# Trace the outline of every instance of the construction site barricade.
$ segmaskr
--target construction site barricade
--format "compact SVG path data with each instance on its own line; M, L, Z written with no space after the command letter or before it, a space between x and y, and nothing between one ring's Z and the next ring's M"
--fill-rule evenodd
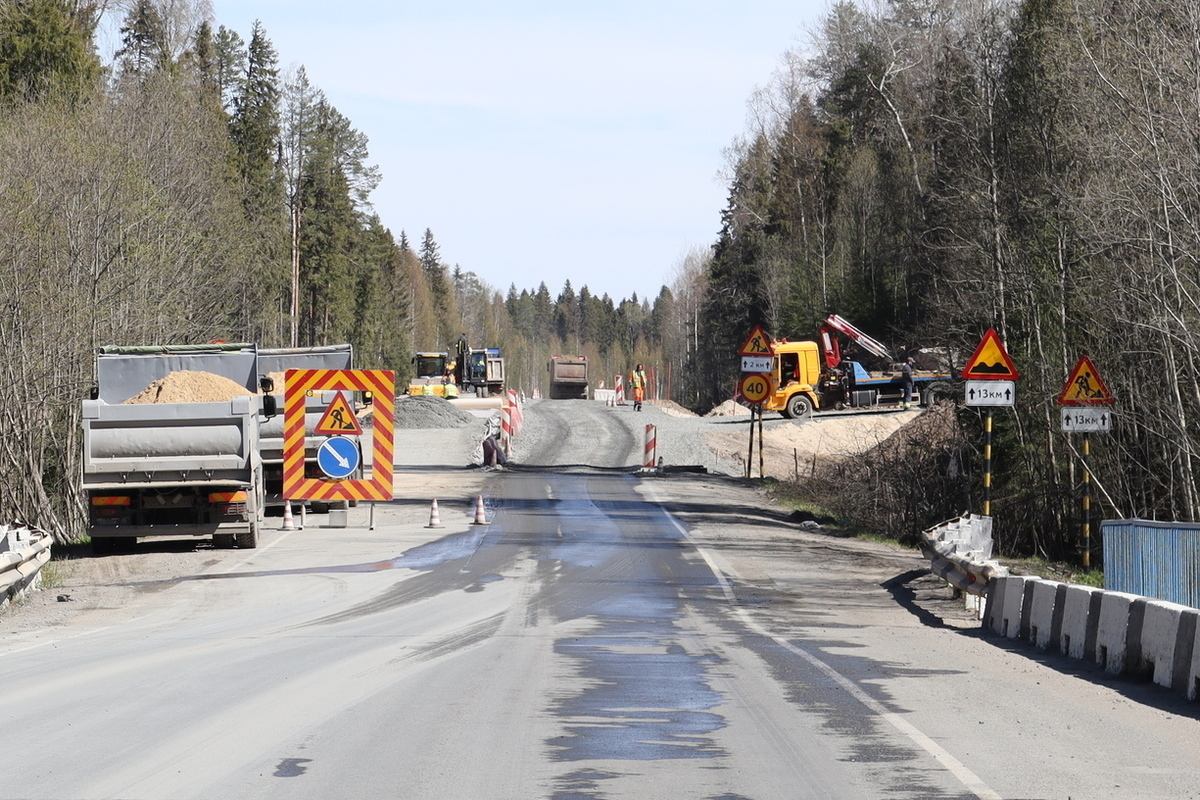
M1144 608L1144 600L1132 594L1106 591L1103 595L1097 627L1096 662L1106 671L1113 674L1122 674L1125 669L1127 642L1131 619L1135 605L1139 604ZM1139 636L1141 612L1139 610L1137 624Z
M1034 645L1043 650L1050 649L1052 643L1057 647L1058 634L1061 630L1063 602L1065 596L1066 584L1061 582L1043 580L1033 584L1030 612L1029 639Z
M1076 585L1067 585L1064 593L1062 619L1057 645L1057 651L1075 659L1094 658L1096 632L1093 619L1098 620L1099 604L1102 591L1095 587ZM1087 646L1090 639L1092 655L1089 655Z

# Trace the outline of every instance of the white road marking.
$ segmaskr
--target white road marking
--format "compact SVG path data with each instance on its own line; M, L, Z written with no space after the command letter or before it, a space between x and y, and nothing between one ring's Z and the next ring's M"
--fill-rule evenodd
M1002 800L1001 796L987 785L981 778L932 739L900 715L889 710L828 664L816 656L769 631L753 619L746 610L735 605L735 597L729 581L714 557L689 534L685 526L663 508L663 514L691 544L706 562L718 580L728 602L734 606L734 611L748 628L804 660L822 672L868 709L886 721L936 760L956 778L966 789L982 800ZM661 502L661 496L657 496L654 502ZM658 495L652 489L647 494Z

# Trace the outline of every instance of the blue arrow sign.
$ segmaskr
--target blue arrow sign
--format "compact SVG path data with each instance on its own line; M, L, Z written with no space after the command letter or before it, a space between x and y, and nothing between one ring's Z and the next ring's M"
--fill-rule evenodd
M325 475L333 479L343 479L349 477L358 468L361 458L358 447L356 442L346 437L337 436L326 439L318 449L317 458L318 466Z

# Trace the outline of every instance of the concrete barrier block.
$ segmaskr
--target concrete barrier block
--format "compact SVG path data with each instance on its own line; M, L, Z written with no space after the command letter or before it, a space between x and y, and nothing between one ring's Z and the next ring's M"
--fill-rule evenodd
M1180 672L1180 682L1185 685L1181 687L1183 696L1190 700L1200 700L1200 636L1193 635L1194 638L1187 669ZM1193 621L1193 633L1194 635L1196 622Z
M1154 683L1169 688L1173 686L1176 646L1182 617L1189 607L1161 600L1146 600L1137 650L1127 646L1127 653L1133 655L1136 651L1137 659L1129 658L1125 669L1134 675L1152 679Z
M995 629L997 633L1011 639L1028 636L1028 617L1032 594L1032 585L1041 582L1039 578L1022 576L1009 576L998 580L1004 584L1002 592L1002 604L999 610L998 624Z
M1101 591L1099 588L1077 585L1067 585L1063 593L1061 626L1057 639L1057 651L1078 660L1085 657L1090 622L1093 632L1098 624L1098 614L1094 620L1091 614L1092 597Z
M989 581L986 599L986 607L984 615L984 625L995 634L1004 635L1003 624L1003 605L1009 578L1001 577Z
M1126 655L1131 609L1139 598L1133 594L1106 591L1101 594L1100 612L1096 635L1095 661L1109 673L1120 674L1125 670Z
M1197 682L1195 653L1197 628L1200 624L1200 610L1189 607L1182 612L1179 623L1174 652L1172 674L1172 689L1180 695L1193 700Z
M1066 585L1060 582L1043 580L1033 583L1031 587L1032 597L1028 618L1029 622L1028 640L1041 649L1048 649L1051 644L1060 588L1065 589ZM1057 617L1061 622L1061 612Z

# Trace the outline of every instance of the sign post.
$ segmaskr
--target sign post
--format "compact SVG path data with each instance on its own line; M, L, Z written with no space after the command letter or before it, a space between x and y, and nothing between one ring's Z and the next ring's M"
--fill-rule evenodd
M983 516L991 516L993 408L999 406L1012 406L1015 402L1015 382L1020 376L1012 360L994 329L989 328L961 373L961 377L966 381L966 405L985 407L984 473L983 478Z
M759 466L760 478L764 477L764 464L762 426L762 404L770 394L771 381L769 375L760 373L746 373L739 382L738 393L747 402L751 409L749 455L747 460L746 477L752 477L751 468L754 451L754 437L755 419L757 416L759 448Z
M764 477L763 428L762 418L763 414L762 403L769 397L771 390L771 377L769 373L772 368L773 355L771 347L771 339L761 325L755 325L738 351L741 361L741 370L744 374L738 385L738 393L751 407L749 450L746 467L746 478L752 477L755 419L757 415L759 450L759 468L760 478Z
M1062 408L1062 425L1064 433L1079 432L1083 434L1082 451L1083 468L1082 493L1081 563L1085 568L1090 566L1091 534L1090 527L1091 505L1090 432L1110 432L1112 416L1109 407L1116 401L1088 356L1081 355L1065 384L1057 402Z

